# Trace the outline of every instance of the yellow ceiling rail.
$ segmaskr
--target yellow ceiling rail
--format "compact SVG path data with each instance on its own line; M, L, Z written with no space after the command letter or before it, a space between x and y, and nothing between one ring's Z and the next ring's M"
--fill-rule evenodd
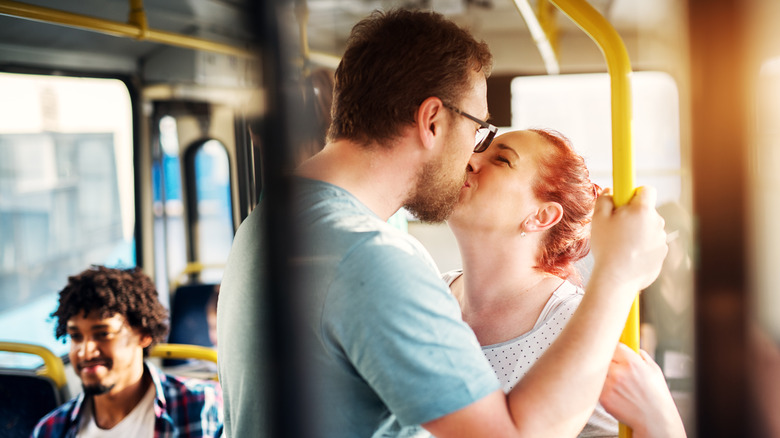
M612 118L612 148L614 201L617 206L628 204L634 192L634 170L632 150L632 115L630 79L631 67L627 51L622 40L612 25L585 0L549 0L585 32L597 45L605 57L610 77ZM635 351L639 351L639 303L638 295L633 304L620 340ZM619 432L621 438L632 437L632 430L621 422Z
M145 39L148 34L148 23L145 11L143 5L143 0L130 0L130 10L128 18L129 23L138 27L140 34L139 39Z
M197 50L220 53L234 56L250 58L257 55L250 50L195 37L151 29L147 27L142 1L133 0L131 6L130 23L125 23L77 14L39 6L8 0L0 0L0 14L5 15L83 29L120 37L128 37L140 40Z

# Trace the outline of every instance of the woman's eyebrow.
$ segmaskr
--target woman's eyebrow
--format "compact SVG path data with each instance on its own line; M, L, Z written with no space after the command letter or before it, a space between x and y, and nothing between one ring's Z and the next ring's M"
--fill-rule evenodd
M496 146L497 148L502 150L509 151L517 158L519 158L519 156L517 152L512 148L503 143L497 143Z

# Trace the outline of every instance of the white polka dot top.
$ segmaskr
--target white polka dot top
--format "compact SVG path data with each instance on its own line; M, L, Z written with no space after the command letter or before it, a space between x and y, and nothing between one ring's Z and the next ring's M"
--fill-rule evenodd
M540 314L533 328L528 332L516 338L497 344L482 346L482 350L500 381L503 391L509 392L541 356L561 332L581 302L584 290L565 280L553 293ZM602 406L598 405L579 437L618 437L618 421L604 411ZM442 274L442 278L449 285L462 274L462 270L455 270Z

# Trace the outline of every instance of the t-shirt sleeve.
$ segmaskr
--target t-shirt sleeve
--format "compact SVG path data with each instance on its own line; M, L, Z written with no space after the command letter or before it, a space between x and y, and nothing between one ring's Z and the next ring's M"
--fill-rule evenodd
M357 247L344 259L331 286L323 320L324 337L334 351L343 354L396 416L402 425L422 424L462 408L499 389L499 383L483 354L473 332L462 319L458 304L447 289L430 257L416 242L402 240L398 242L368 242Z

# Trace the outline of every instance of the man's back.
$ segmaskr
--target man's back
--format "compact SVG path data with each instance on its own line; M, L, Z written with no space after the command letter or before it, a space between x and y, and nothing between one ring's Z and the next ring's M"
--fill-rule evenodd
M221 284L219 302L217 307L218 367L219 379L224 390L225 432L227 437L270 436L271 426L266 418L270 408L266 405L269 384L266 378L269 358L266 330L266 315L263 306L267 299L264 289L265 274L268 270L265 257L264 220L265 213L262 202L247 218L236 233Z
M296 297L304 306L301 343L306 370L297 386L307 392L298 399L310 401L313 411L301 410L316 435L326 437L366 437L380 431L386 436L428 434L417 425L464 407L498 388L498 383L470 329L462 321L457 303L446 289L430 256L417 241L386 223L344 189L324 182L296 177L294 203L295 236L285 236L296 242L291 259ZM267 278L263 240L264 207L262 203L239 228L223 280L218 309L218 327L221 383L225 389L226 433L233 438L270 431L269 406L262 390L269 384L264 380L263 364L272 358L262 356L270 351L262 338L262 320L268 295L262 290Z

